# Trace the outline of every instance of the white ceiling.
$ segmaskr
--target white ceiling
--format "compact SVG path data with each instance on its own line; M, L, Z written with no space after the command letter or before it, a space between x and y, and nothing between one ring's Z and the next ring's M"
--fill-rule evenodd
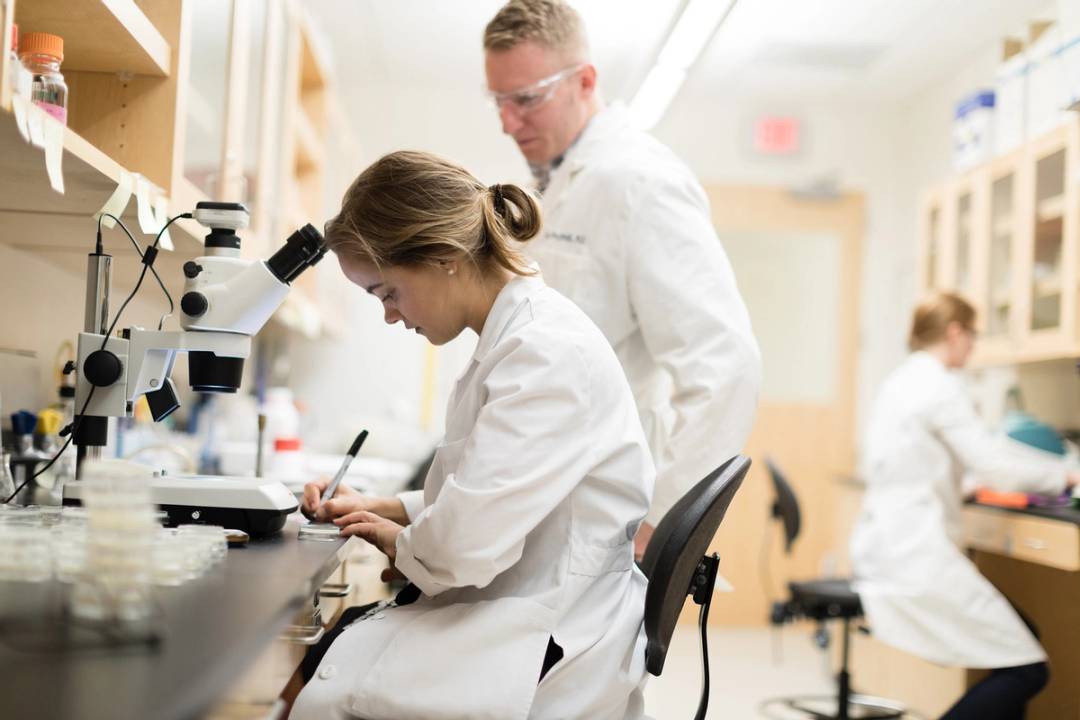
M305 2L332 45L339 73L357 86L407 83L415 85L456 86L481 98L483 85L481 40L484 27L504 0L307 0ZM682 0L582 0L573 3L583 14L598 67L602 70L609 95L616 96L624 92L622 85L637 81L629 76L644 73Z
M1055 0L769 0L740 0L693 73L694 84L806 99L851 92L878 101L898 101L921 89L997 37L1010 32L1041 9L1053 8ZM364 87L406 84L456 89L480 98L483 85L481 39L483 27L502 3L498 0L307 0L306 4L329 39L346 94L362 93ZM630 96L650 64L682 0L577 0L574 4L583 13L608 97Z
M694 74L695 85L741 89L754 95L787 96L804 100L819 100L846 94L874 102L897 103L954 73L973 55L1019 29L1034 16L1054 10L1055 0L767 0L740 0L728 20L714 38Z

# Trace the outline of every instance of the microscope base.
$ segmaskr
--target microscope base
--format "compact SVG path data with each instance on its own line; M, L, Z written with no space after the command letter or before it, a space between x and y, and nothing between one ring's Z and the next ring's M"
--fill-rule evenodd
M254 538L280 532L288 516L299 508L295 496L279 481L258 478L207 476L154 476L151 482L152 501L168 514L168 525L191 524L207 524L242 530ZM71 482L64 487L64 504L82 504L82 489L80 482Z

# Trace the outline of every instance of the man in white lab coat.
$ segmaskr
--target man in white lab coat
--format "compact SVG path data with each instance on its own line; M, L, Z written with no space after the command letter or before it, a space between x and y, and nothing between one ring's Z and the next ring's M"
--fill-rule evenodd
M639 558L658 521L695 482L743 448L753 424L761 376L759 351L730 264L712 226L707 196L689 169L664 145L631 125L626 109L619 104L604 106L597 90L597 69L591 64L580 16L560 0L511 0L495 16L484 32L485 66L489 91L498 108L504 132L512 136L533 171L543 201L544 231L526 250L538 262L547 283L574 301L597 324L614 348L630 382L658 472L652 508L635 542Z

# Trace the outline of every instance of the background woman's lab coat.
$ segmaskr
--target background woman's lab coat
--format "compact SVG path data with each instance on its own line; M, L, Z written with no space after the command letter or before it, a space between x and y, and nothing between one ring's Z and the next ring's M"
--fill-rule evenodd
M299 695L292 717L300 720L355 716L369 720L561 718L617 719L641 717L645 641L642 623L646 580L634 566L632 540L649 506L654 470L630 391L610 345L578 308L536 278L518 278L502 289L486 322L471 363L458 382L449 402L445 442L439 447L422 493L402 495L412 522L398 537L396 566L425 593L415 604L390 609L348 627L330 647L314 678ZM537 685L550 637L563 648L564 656Z
M916 351L886 380L872 414L866 446L866 491L863 508L852 537L851 550L857 589L875 636L890 645L939 664L978 668L1010 667L1044 661L1045 652L1003 595L984 577L962 551L962 478L966 470L972 472L981 484L1004 490L1058 493L1064 489L1067 464L990 432L977 414L958 372L951 372L931 354Z
M553 174L543 196L544 228L541 236L525 245L526 252L539 263L546 283L575 302L596 323L614 348L632 388L657 469L656 490L647 521L654 526L684 493L719 465L742 450L753 426L761 380L761 359L748 314L727 257L713 227L707 196L691 171L670 150L648 134L631 127L626 109L618 102L595 115Z

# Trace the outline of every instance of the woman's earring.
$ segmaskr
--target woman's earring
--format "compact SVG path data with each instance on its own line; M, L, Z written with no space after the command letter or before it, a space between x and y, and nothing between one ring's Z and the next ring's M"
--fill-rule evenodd
M453 275L456 273L456 269L452 267L451 267L447 269L448 275Z

